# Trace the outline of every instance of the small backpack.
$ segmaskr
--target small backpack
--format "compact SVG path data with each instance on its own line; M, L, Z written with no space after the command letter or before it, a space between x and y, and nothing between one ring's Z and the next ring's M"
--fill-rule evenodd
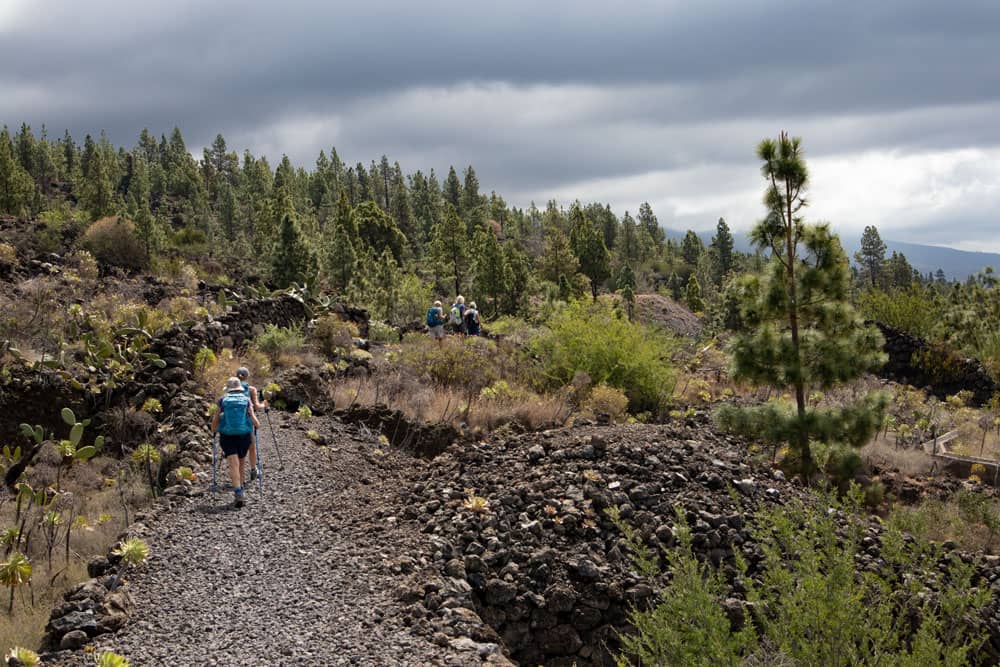
M438 318L437 307L433 307L428 310L426 318L426 325L429 327L434 327L440 324Z
M249 397L243 393L231 392L221 398L221 410L219 432L226 435L239 435L253 432L252 423L248 414Z
M451 317L451 324L458 325L462 324L462 315L460 307L457 304L452 306L450 313Z

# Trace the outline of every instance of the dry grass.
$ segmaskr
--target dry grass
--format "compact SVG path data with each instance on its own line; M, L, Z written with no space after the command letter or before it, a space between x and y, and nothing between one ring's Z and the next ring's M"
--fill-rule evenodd
M397 369L381 373L373 377L347 378L333 389L334 405L342 408L353 404L369 406L380 403L401 411L411 420L422 423L437 422L466 423L469 427L491 431L505 424L516 422L529 429L564 423L570 411L565 400L554 396L537 394L521 388L495 396L470 395L450 388L423 381Z
M890 469L897 469L903 474L910 476L922 476L930 474L934 463L933 458L922 451L914 448L897 447L891 434L887 436L880 433L875 439L861 450L861 454L864 459Z
M13 614L0 613L0 650L5 651L16 644L37 650L52 607L59 603L64 592L87 578L86 563L95 556L104 555L127 525L123 500L128 506L128 520L151 499L141 476L127 475L120 487L115 473L120 467L119 463L111 459L99 457L86 464L77 463L61 475L61 486L64 492L45 508L33 506L22 513L27 516L23 526L27 544L21 543L17 549L25 552L32 564L31 588L15 595ZM63 520L55 534L50 563L47 543L41 527L42 513L50 510L59 511ZM35 489L44 488L50 478L54 481L54 467L49 460L27 470L28 481ZM8 498L0 504L0 529L15 527L16 503ZM66 548L67 529L70 537L68 558Z

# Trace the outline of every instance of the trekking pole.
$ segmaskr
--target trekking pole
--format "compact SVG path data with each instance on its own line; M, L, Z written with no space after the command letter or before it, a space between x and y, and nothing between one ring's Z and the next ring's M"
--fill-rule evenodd
M277 457L279 461L279 469L283 471L283 462L277 442L273 426L269 417L269 406L265 408L265 414L269 427L272 437L273 444L276 452Z
M216 446L217 434L213 434L212 443L212 495L214 500L216 494L217 488L216 469L217 465L216 450Z
M257 480L260 494L263 495L263 480L259 441L257 437L258 429L254 429L255 454L256 458L255 464L257 471Z

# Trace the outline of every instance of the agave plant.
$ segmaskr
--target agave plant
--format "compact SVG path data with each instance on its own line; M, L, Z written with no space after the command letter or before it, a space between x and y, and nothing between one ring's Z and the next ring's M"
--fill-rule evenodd
M95 654L94 661L96 667L130 667L130 662L122 655L110 651L106 651L99 654Z
M15 589L30 582L32 571L32 567L28 558L23 554L19 552L15 552L5 561L0 564L0 584L8 587L10 591L8 614L12 614Z
M112 590L116 588L119 582L124 569L134 567L144 562L148 556L149 552L149 547L144 541L138 538L128 538L120 543L118 547L111 552L114 555L120 557L119 567L111 586Z
M35 652L29 649L15 645L4 654L4 665L17 665L23 667L36 667L42 664L39 655Z

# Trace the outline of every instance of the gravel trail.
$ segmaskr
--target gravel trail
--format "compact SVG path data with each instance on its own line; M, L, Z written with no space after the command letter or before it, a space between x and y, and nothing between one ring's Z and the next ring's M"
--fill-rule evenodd
M263 498L255 486L248 487L246 507L234 510L229 482L222 483L214 500L206 484L196 483L191 497L176 497L171 508L159 510L144 527L136 527L151 546L149 562L129 577L128 589L135 603L132 619L121 632L95 639L97 650L115 650L129 658L133 666L160 665L480 665L478 655L458 652L411 633L393 592L402 580L389 569L393 561L414 551L421 538L416 528L384 519L397 501L397 479L406 465L405 455L383 456L377 440L332 420L315 418L307 423L331 440L327 453L306 439L295 418L270 414L285 466L280 471L266 421L260 435L266 480ZM60 665L93 665L91 656L81 652L60 656Z

